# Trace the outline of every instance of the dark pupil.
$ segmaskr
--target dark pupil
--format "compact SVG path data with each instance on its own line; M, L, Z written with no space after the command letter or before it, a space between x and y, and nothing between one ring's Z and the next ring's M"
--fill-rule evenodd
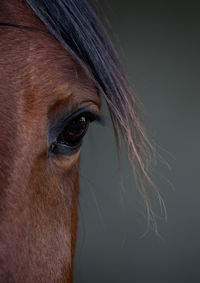
M79 144L80 143L88 128L89 121L88 120L85 116L79 116L71 121L65 128L58 137L57 139L57 143L61 143L65 144L69 146L75 146Z

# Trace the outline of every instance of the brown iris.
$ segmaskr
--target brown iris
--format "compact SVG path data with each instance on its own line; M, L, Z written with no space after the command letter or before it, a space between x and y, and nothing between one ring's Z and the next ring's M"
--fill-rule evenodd
M64 129L59 135L56 142L62 144L72 147L74 147L78 146L81 142L83 137L86 133L89 125L89 118L88 118L82 114L82 115L79 116L70 121L66 127Z

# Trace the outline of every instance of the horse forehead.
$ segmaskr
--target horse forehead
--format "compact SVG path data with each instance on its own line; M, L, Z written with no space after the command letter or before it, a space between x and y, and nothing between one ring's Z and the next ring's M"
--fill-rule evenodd
M30 38L28 57L28 64L31 71L30 74L32 79L32 83L38 86L40 90L40 96L44 92L45 97L49 94L53 92L55 93L54 99L59 99L66 98L66 94L75 94L70 97L75 101L80 100L94 100L95 103L100 106L100 99L97 93L97 87L93 80L92 80L78 62L76 62L69 52L62 47L54 38L50 36L44 35L39 36L39 33L36 39L34 36Z
M45 69L49 76L53 76L57 75L70 78L76 80L80 82L85 81L83 82L93 85L91 80L80 65L72 56L67 50L63 48L61 44L52 36L48 32L44 34L36 31L29 35L28 49L28 63L33 66L34 64L36 65L35 72Z
M6 13L0 13L0 19L11 22L14 20L17 24L38 28L38 30L33 31L29 30L17 29L13 27L5 28L5 32L1 31L2 45L6 45L8 42L13 51L12 55L16 58L15 63L23 66L21 76L26 78L25 79L37 86L40 91L38 94L41 98L43 94L46 96L54 90L57 95L51 97L57 98L55 97L63 94L66 95L69 88L71 88L70 93L73 92L78 100L81 97L88 99L91 97L100 105L100 100L96 90L97 88L93 81L88 76L80 65L74 59L70 54L48 31L45 26L24 1L14 0L10 0L8 1L2 0L0 4L0 11L6 10ZM12 66L7 63L7 69L12 68ZM15 73L12 77L15 78Z
M24 0L0 0L0 21L18 25L30 27L37 29L37 31L25 30L21 29L21 33L16 27L11 27L7 28L3 27L1 29L1 39L3 34L3 40L1 40L1 45L2 44L11 42L12 45L16 44L21 46L21 53L16 54L19 59L20 55L26 57L27 53L26 52L28 48L29 52L28 64L29 62L33 65L36 64L41 70L45 68L51 68L49 75L53 76L55 72L63 73L65 76L67 70L68 76L73 74L86 80L86 76L79 66L72 57L61 45L49 32L45 26L41 21L35 14L34 12L27 4Z

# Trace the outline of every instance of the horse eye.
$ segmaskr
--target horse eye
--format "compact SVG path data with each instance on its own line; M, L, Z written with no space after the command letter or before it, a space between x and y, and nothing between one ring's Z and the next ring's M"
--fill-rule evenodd
M81 146L82 140L88 129L89 125L89 123L93 121L94 119L87 113L83 113L74 118L70 120L62 131L51 145L50 150L54 153L68 154L76 150Z
M89 119L85 116L82 115L74 119L70 122L69 123L60 134L57 139L57 143L65 144L66 145L70 147L75 147L80 144L84 135L86 134L89 124Z

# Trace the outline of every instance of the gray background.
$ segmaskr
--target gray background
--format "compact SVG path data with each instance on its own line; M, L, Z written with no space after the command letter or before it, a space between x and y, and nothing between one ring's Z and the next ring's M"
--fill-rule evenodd
M125 187L124 191L120 186L119 172L112 128L109 120L104 128L97 125L92 126L85 140L82 156L81 175L80 219L75 264L75 283L83 282L92 283L128 282L169 283L200 282L200 174L199 169L200 147L200 134L199 130L200 112L200 86L199 82L200 54L200 12L198 1L170 1L164 0L154 1L102 0L101 2L110 20L114 31L118 38L117 45L123 62L134 90L144 105L146 112L146 125L151 136L157 144L159 152L170 167L163 162L159 162L156 168L156 174L155 181L165 201L168 217L166 222L159 210L157 202L153 201L154 210L156 210L159 236L150 230L147 235L142 236L145 231L146 223L142 202L136 190L126 158L122 157L122 163Z

